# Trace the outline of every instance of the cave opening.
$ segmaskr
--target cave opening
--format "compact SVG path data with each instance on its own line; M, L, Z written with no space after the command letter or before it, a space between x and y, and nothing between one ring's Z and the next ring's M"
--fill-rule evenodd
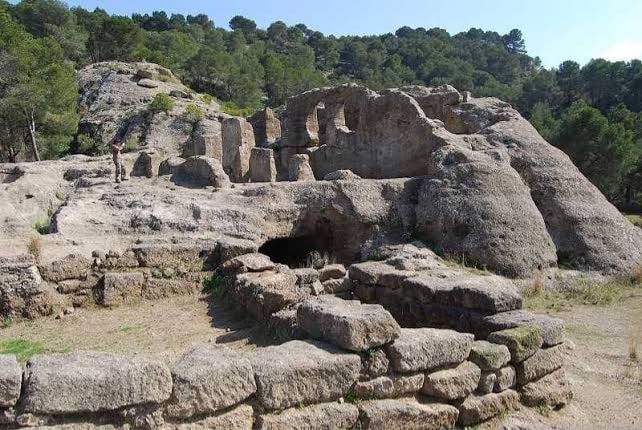
M261 246L258 252L269 256L273 262L287 265L292 268L309 267L319 268L326 264L333 262L336 258L333 252L331 238L320 234L277 238L268 241Z

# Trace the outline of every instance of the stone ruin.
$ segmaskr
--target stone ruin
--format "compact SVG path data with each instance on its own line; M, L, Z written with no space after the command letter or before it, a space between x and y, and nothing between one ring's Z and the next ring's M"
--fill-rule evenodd
M209 137L193 157L163 159L150 150L128 160L146 178L113 187L104 180L110 174L108 160L73 158L59 162L1 167L3 193L25 193L39 178L48 177L40 189L70 189L70 195L52 217L50 241L59 247L49 260L22 254L19 235L31 221L28 208L45 199L41 194L13 202L14 217L5 214L4 256L0 257L0 316L35 318L55 313L62 306L118 306L175 295L201 293L204 279L216 280L212 295L268 329L278 344L242 353L220 345L196 346L174 364L102 353L76 353L33 357L23 370L12 356L0 356L0 425L9 428L44 426L91 429L101 426L153 429L445 429L476 424L526 406L564 407L574 395L562 369L569 352L561 320L523 310L517 279L554 271L558 262L611 274L625 274L641 261L642 236L579 172L565 155L545 142L511 106L496 99L475 99L448 86L435 88L409 87L377 93L355 85L309 91L289 100L282 122L268 109L249 119L222 118L221 133Z

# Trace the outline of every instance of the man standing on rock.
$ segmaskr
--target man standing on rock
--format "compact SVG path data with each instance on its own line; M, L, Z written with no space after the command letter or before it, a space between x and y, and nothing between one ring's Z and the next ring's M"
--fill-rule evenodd
M115 182L119 183L122 181L126 181L126 174L124 164L122 158L122 151L124 147L124 143L121 138L115 137L113 141L111 146L112 148L113 160L115 167Z

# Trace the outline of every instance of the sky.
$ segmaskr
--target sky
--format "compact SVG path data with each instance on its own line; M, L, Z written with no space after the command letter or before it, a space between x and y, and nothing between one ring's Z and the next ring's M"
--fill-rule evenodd
M163 10L169 13L195 14L205 13L220 27L227 27L229 20L237 14L255 20L260 28L266 28L274 21L281 20L290 25L304 23L311 29L334 35L368 35L392 32L403 26L431 28L440 27L453 34L475 27L504 34L517 27L522 31L530 55L539 56L546 67L554 67L569 59L584 64L592 58L603 58L613 61L619 60L642 59L642 0L636 0L459 0L455 1L421 0L236 0L65 0L71 6L80 6L92 10L98 6L113 14L126 15Z

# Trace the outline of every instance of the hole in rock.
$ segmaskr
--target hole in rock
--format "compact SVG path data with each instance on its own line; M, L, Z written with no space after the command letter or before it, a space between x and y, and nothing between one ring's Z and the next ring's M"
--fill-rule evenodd
M273 239L268 241L259 248L259 252L269 256L276 263L285 264L292 268L307 267L321 267L326 264L334 262L335 258L332 247L333 243L332 238L328 236L320 234Z

